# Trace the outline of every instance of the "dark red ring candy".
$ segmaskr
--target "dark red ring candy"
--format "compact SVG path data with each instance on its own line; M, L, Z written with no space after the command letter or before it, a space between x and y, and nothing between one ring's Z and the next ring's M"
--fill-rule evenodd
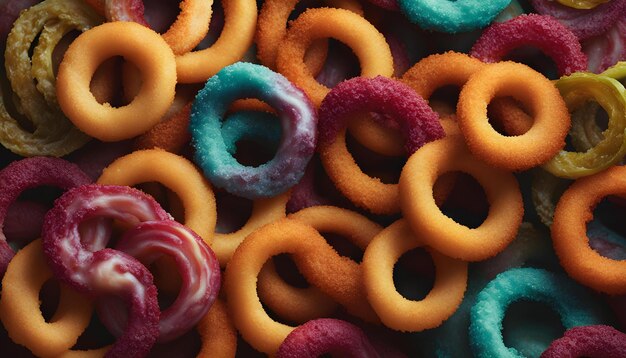
M598 358L621 358L626 357L626 335L612 327L603 325L594 325L577 327L567 330L562 338L557 339L551 343L547 350L542 353L541 358L575 358L579 357Z

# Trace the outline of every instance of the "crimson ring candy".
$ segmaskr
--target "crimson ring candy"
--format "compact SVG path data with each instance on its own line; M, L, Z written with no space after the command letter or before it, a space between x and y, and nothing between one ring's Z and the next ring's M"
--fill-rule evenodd
M466 32L485 27L505 9L509 4L511 0L493 0L489 1L477 0L462 0L452 1L430 0L397 0L400 8L410 21L418 25L424 29L450 33Z
M0 228L3 228L7 213L11 204L18 199L19 195L25 190L41 186L55 186L65 190L90 183L91 179L76 165L61 159L42 157L33 157L14 162L9 165L0 171ZM0 230L0 277L4 276L8 264L14 255L14 251L8 244L3 230Z
M302 176L306 166L314 152L317 133L317 119L314 108L306 95L284 77L263 66L249 63L237 63L226 67L209 79L194 101L190 121L190 129L193 144L196 150L195 160L209 180L216 186L224 189L229 193L250 199L273 197L286 191L298 182ZM258 167L248 167L241 164L228 152L221 131L221 121L231 102L237 99L251 97L259 98L273 107L279 116L283 130L281 142L273 159Z
M564 327L568 329L577 326L597 324L602 320L601 307L595 304L589 292L564 275L556 274L542 269L528 268L519 268L506 271L500 274L487 285L478 295L475 303L471 310L470 327L470 341L475 357L521 357L520 353L514 348L504 346L502 331L502 322L508 306L513 302L523 299L542 302L549 305L559 314Z
M546 351L542 353L541 358L581 357L600 358L617 358L626 356L626 335L612 327L603 325L575 327L565 332L564 336L552 342Z
M128 322L123 333L112 346L108 356L130 357L143 356L147 354L159 335L159 308L157 300L157 291L152 275L145 266L134 258L120 251L105 248L110 235L104 236L89 244L90 250L86 249L81 241L80 224L86 221L104 217L118 220L123 223L133 226L145 221L172 220L153 198L138 190L129 187L93 185L85 185L70 190L61 196L45 217L42 233L43 247L48 263L56 278L78 291L92 297L116 296L128 303Z

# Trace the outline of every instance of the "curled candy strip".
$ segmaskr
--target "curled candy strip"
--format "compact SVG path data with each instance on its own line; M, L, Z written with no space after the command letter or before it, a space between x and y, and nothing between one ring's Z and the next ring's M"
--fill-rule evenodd
M323 318L309 321L293 330L285 339L280 346L276 358L293 358L297 357L306 358L315 358L328 353L344 357L363 357L378 356L378 354L366 335L360 328L352 324L338 319Z
M81 223L92 218L105 217L119 220L124 223L135 226L141 222L159 220L171 220L170 216L151 198L139 191L128 187L92 185L85 185L68 191L56 201L54 206L46 216L42 234L44 252L51 269L59 280L80 292L93 297L106 295L118 296L128 304L128 322L123 333L112 346L107 356L137 356L147 354L159 335L159 309L157 301L157 290L153 283L152 275L140 262L128 255L116 250L105 248L109 236L98 237L84 247L78 228Z
M86 184L91 183L91 179L75 165L66 161L61 159L42 157L37 157L20 160L12 163L0 171L0 227L4 227L7 214L12 203L16 201L21 193L28 189L35 188L41 186L55 186L60 188L66 190ZM14 254L14 252L8 244L4 232L0 232L0 277L4 274L6 268Z
M182 280L180 291L173 304L161 312L159 320L159 335L158 342L165 342L173 340L191 329L209 309L215 300L220 287L221 280L219 264L214 254L197 234L175 221L168 220L143 223L126 232L119 242L115 245L115 249L138 259L147 267L160 257L165 256L172 258L175 262ZM120 319L126 315L123 308L101 299L98 303L98 312L104 323L114 335L119 336L123 334L125 319Z
M511 50L524 46L532 46L540 49L555 61L560 76L567 75L587 69L587 57L582 51L578 38L566 27L550 16L531 14L519 16L502 23L494 23L483 32L481 36L471 49L471 55L487 63L500 62Z
M566 331L563 337L553 341L546 351L541 354L541 358L579 357L602 358L616 358L626 356L626 334L612 327L603 325L593 325L591 326L582 326L572 328Z
M588 60L588 71L595 73L600 73L620 61L626 60L626 19L620 18L608 31L603 34L590 38L582 42L583 51L587 54Z

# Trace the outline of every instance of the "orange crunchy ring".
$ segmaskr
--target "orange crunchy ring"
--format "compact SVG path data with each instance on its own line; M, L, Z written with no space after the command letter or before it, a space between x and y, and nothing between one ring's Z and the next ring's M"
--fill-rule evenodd
M324 38L333 38L342 42L351 48L361 63L361 76L368 77L382 76L391 77L394 71L391 51L383 35L370 23L362 17L348 10L332 8L315 8L306 11L293 21L285 39L281 42L276 61L278 71L306 92L315 106L319 107L322 100L329 91L327 87L316 81L304 62L305 53L314 40Z
M201 338L201 347L197 357L235 357L237 346L237 333L233 324L228 315L227 305L221 299L217 299L213 304L205 316L201 319L196 328Z
M149 131L138 137L135 141L135 147L139 149L145 149L160 148L173 153L178 153L190 142L191 138L188 128L191 109L191 103L189 103L180 110L161 122L152 127Z
M389 327L396 330L414 332L437 327L454 313L463 299L467 284L468 266L467 262L445 256L432 249L426 248L433 259L436 272L434 286L425 298L419 301L409 300L396 291L393 279L393 272L395 264L403 254L415 248L424 246L421 237L412 233L406 221L401 219L389 226L373 239L365 252L362 264L365 287L368 300L384 324Z
M76 342L78 338L87 327L89 323L93 309L92 303L86 298L74 291L62 285L58 308L50 322L46 322L40 310L40 303L39 294L42 287L48 280L53 278L53 274L47 266L40 239L34 241L19 251L11 261L2 281L2 288L0 306L0 318L10 337L13 341L26 347L37 356L56 356L68 351Z
M286 283L279 276L272 262L267 262L259 276L257 289L259 296L266 306L281 317L292 322L303 323L309 320L329 316L336 309L337 305L333 300L313 286L303 289L294 287ZM311 226L321 233L331 233L341 235L364 251L372 239L381 231L382 227L359 214L349 210L331 206L314 206L299 211L288 216L289 218L297 220Z
M626 261L615 260L604 257L590 247L586 224L593 219L593 208L605 197L616 194L622 194L626 192L626 167L615 166L597 174L576 180L562 195L555 210L551 231L552 241L561 265L572 278L581 283L598 291L612 295L621 295L626 293Z
M267 0L263 2L258 18L256 34L257 52L257 56L262 64L272 69L276 69L276 59L280 43L286 35L287 31L286 26L290 15L300 0ZM319 40L313 43L306 53L305 61L311 73L316 74L322 69L325 61L328 49L328 42ZM364 11L358 1L352 0L330 0L329 3L335 3L335 7L347 9L362 16Z
M565 138L569 130L570 120L568 109L558 90L553 83L538 72L525 65L513 62L502 62L488 65L471 76L461 91L457 107L457 117L460 129L471 152L482 160L494 166L504 169L518 171L528 169L546 162L556 155L565 145ZM524 103L533 115L533 125L526 133L513 137L501 135L491 126L487 117L487 105L496 97L505 97L510 96Z
M298 267L307 280L346 307L349 312L373 322L377 318L363 295L363 285L359 265L348 258L339 256L334 250L314 228L294 219L285 218L267 225L250 234L237 249L226 269L224 286L232 319L236 327L246 341L256 349L271 355L275 355L284 338L292 331L293 327L274 321L264 310L257 293L257 278L263 266L272 256L284 253L292 253Z
M215 197L210 185L194 165L183 157L158 149L136 151L116 160L103 170L102 174L98 180L98 184L131 186L142 183L153 182L159 182L176 193L181 200L184 210L185 219L184 224L198 234L210 246L214 234L216 222L216 208Z
M234 63L241 59L252 44L257 20L257 4L255 0L223 0L222 4L224 12L224 27L217 41L211 47L201 50L188 52L176 57L176 69L179 83L196 83L205 81L224 67Z
M397 129L390 128L376 121L371 116L364 114L359 115L354 115L352 119L348 122L348 131L357 141L368 149L377 153L388 156L402 156L406 154L403 144L404 142L401 135Z
M145 132L157 123L166 112L174 98L176 79L174 56L170 48L157 33L139 24L130 22L115 22L103 24L83 33L70 45L58 70L57 83L57 95L60 107L72 122L82 131L103 141L116 141L130 138ZM141 68L144 82L140 92L130 104L115 109L107 104L100 104L89 90L91 80L99 65L109 58L120 54Z
M194 49L204 38L208 32L212 13L213 0L182 0L179 5L180 11L176 19L167 30L166 32L161 35L171 48L175 55L179 55L184 54Z
M511 173L490 166L474 157L467 149L460 136L450 136L443 139L428 143L417 151L410 157L402 170L399 183L400 201L403 215L415 233L418 233L427 245L448 256L468 261L480 261L493 256L502 251L514 238L521 223L524 211L521 194L517 181ZM457 222L443 214L433 198L433 186L441 174L458 171L472 175L484 189L490 206L488 216L479 227L472 229Z

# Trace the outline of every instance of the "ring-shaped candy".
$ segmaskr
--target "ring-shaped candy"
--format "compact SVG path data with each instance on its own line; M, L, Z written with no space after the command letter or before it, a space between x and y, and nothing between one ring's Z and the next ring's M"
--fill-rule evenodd
M0 171L0 228L4 227L7 214L12 203L14 203L23 192L29 189L44 186L55 186L65 190L91 183L91 179L76 165L61 159L44 157L32 157L13 162ZM7 266L14 255L14 251L8 244L4 232L0 230L0 278L4 273Z
M626 130L626 90L620 82L612 78L606 76L587 73L578 73L560 79L555 83L570 110L574 110L581 107L590 99L596 101L606 112L609 116L608 128L603 133L604 139L585 152L570 152L563 149L549 161L543 165L543 169L559 177L573 179L597 173L620 162L626 154L626 140L623 135Z
M228 358L234 358L237 350L237 332L228 314L228 309L226 304L218 298L213 304L206 315L201 319L196 328L202 341L198 357L205 357L212 356Z
M294 328L278 322L270 318L263 308L257 293L257 277L263 266L270 257L283 253L293 253L297 265L308 281L321 289L320 284L328 286L329 277L333 278L332 283L348 311L354 314L360 311L372 311L361 293L360 270L357 264L347 258L338 256L315 229L296 220L286 218L266 225L250 234L238 248L226 268L225 287L229 308L234 324L245 340L258 350L274 355L285 338ZM317 275L306 275L313 271L318 271Z
M602 317L602 311L601 306L595 303L591 295L584 288L569 280L567 276L553 273L542 269L528 268L519 268L506 271L500 274L485 287L478 295L475 303L471 310L470 337L473 353L478 357L521 357L520 353L514 348L504 346L502 334L502 324L507 308L511 303L521 299L526 299L547 304L559 314L562 324L567 329L574 327L601 323Z
M184 208L184 224L202 237L206 244L210 246L215 229L217 215L215 197L210 185L195 166L185 158L159 149L137 151L117 159L103 171L97 182L104 185L121 185L132 186L143 183L152 182L158 182L173 191L180 199Z
M308 162L313 154L317 135L317 117L315 111L306 95L282 76L262 66L248 63L237 63L223 69L209 80L194 100L190 122L190 129L194 146L196 150L195 159L211 183L235 195L251 199L272 197L284 192L297 183L302 176ZM248 167L241 164L228 152L220 131L221 123L230 103L238 98L257 97L276 109L283 129L282 139L275 155L270 161L257 167Z
M257 55L262 64L272 69L276 69L276 59L279 47L287 32L286 24L287 26L289 16L296 7L300 0L269 0L263 2L258 18L256 33ZM306 60L307 66L311 71L311 73L316 74L323 68L328 49L327 43L319 41L312 44L311 48L307 51ZM362 16L363 10L359 2L352 0L331 0L325 2L332 3L335 7L347 9Z
M505 9L509 4L511 0L494 0L487 3L481 1L471 0L444 1L432 0L397 0L401 11L407 16L409 20L424 29L448 33L452 33L467 32L485 27Z
M390 48L382 34L370 23L362 17L347 10L332 8L320 8L306 10L293 22L279 49L276 64L278 71L306 92L317 108L320 104L330 89L317 82L304 63L304 56L307 49L316 39L327 38L334 38L346 44L353 50L361 65L361 77L374 77L378 75L388 77L393 75L393 61Z
M611 1L612 0L557 0L560 4L577 9L591 9L601 4Z
M243 58L253 41L257 20L257 2L253 0L221 0L224 12L224 26L220 35L216 42L208 48L196 51L191 51L176 57L176 69L179 83L199 83L205 81L225 67Z
M500 62L485 67L472 75L461 91L457 107L457 118L459 126L471 152L482 160L494 166L509 170L524 170L547 162L563 148L570 123L570 117L565 103L556 87L546 78L526 65L510 62ZM525 104L534 117L533 126L523 135L512 137L501 135L490 124L487 115L487 106L495 96L502 97L511 96Z
M587 70L587 57L582 51L581 45L577 37L565 26L551 16L534 14L524 14L502 23L494 23L484 31L481 36L472 47L470 54L484 62L489 63L499 62L514 49L524 46L531 46L539 49L552 58L556 65L560 76L569 75L575 72Z
M492 167L472 156L459 136L451 136L427 144L410 156L402 171L399 183L400 201L402 212L414 232L418 233L425 243L445 255L469 261L480 261L493 256L504 249L514 238L521 223L524 210L520 190L516 179L511 173ZM486 198L490 205L488 216L479 227L472 229L456 222L442 213L433 197L433 185L443 173L459 171L472 175L485 190Z
M580 326L572 328L566 331L564 336L552 342L548 348L541 354L540 358L582 357L597 358L617 358L626 356L626 334L610 326L602 325L594 325L590 326Z
M579 179L572 184L563 194L557 205L551 230L553 244L561 264L569 275L577 281L598 291L615 295L616 294L626 294L626 261L612 260L602 256L590 247L585 224L593 218L592 208L603 198L612 194L622 194L626 189L626 167L612 167L594 175Z
M362 265L365 287L368 300L382 321L386 326L399 331L410 331L414 332L437 327L455 312L463 299L467 284L468 266L467 262L445 256L431 249L426 249L432 257L436 271L434 285L432 289L425 298L419 301L407 299L397 292L393 279L393 272L396 262L402 255L410 250L424 245L418 237L411 232L409 225L403 220L399 220L378 234L367 247L363 258Z
M159 148L174 153L178 153L190 142L191 138L188 128L191 111L191 102L163 121L158 123L145 133L138 137L135 141L135 147L139 149L148 149Z
M212 13L213 0L182 0L179 5L180 11L176 19L162 36L165 41L170 47L175 55L179 55L184 54L192 50L201 42L208 32ZM109 21L133 21L145 26L149 26L144 17L144 13L143 0L105 0L105 15Z
M9 265L2 281L2 298L0 302L0 318L9 335L13 341L26 347L34 354L40 356L56 356L69 350L76 342L78 338L87 327L93 310L93 306L89 299L62 285L58 308L50 321L46 322L40 310L40 302L39 295L43 284L54 276L46 264L40 240L38 239L25 247L17 253Z
M326 317L333 313L338 305L331 299L313 286L301 289L289 285L278 275L274 264L268 263L259 274L257 286L258 295L263 303L282 318L292 322L301 323L321 317ZM297 220L311 226L321 233L332 233L344 237L362 250L366 249L371 241L383 228L360 214L349 210L331 206L314 206L299 211L288 216L291 219Z
M116 141L133 137L143 133L159 122L173 101L176 82L176 71L173 53L165 41L155 32L141 25L131 22L114 22L103 24L82 34L70 45L58 70L57 83L57 96L61 107L64 112L77 127L86 133L103 141ZM91 79L98 66L107 59L120 54L139 67L143 75L143 84L140 91L132 102L125 106L116 108L98 103L89 90Z
M341 192L356 205L378 214L391 214L399 210L398 190L396 184L384 184L377 178L370 177L362 172L348 151L345 142L345 131L349 115L362 111L372 111L392 116L406 134L405 148L408 153L412 153L427 142L443 137L445 134L436 114L411 88L398 81L379 76L372 79L359 77L345 81L336 86L324 99L319 110L319 151L322 162L329 176Z

